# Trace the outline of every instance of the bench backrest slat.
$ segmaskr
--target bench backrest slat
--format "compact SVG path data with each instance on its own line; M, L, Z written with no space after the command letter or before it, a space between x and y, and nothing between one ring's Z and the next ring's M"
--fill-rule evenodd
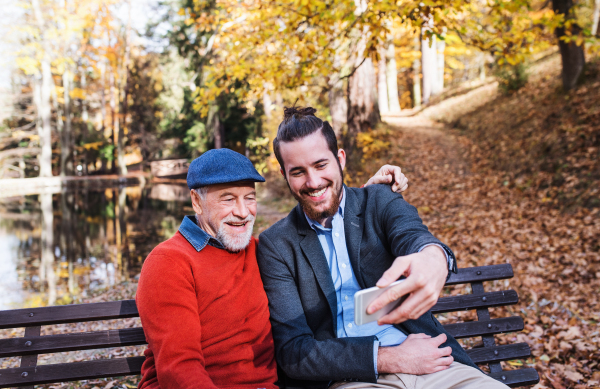
M70 351L103 348L129 346L147 344L142 327L131 328L81 333L71 333L55 335L50 335L38 337L31 337L0 339L0 357L7 357L17 355L22 355L43 354Z
M519 300L516 291L512 290L505 290L507 291L489 292L478 295L462 295L438 298L438 301L431 310L434 313L442 313L483 308L516 304Z
M455 338L464 338L481 336L486 335L490 335L508 332L522 331L524 327L524 323L522 318L517 316L512 317L495 319L484 321L478 321L455 323L444 325L445 330Z
M0 388L19 386L34 385L67 381L75 381L83 379L89 379L120 376L127 375L140 374L145 357L141 356L137 357L110 359L105 359L90 361L45 365L41 365L36 367L3 369L0 378Z
M498 280L512 278L514 275L512 267L509 263L477 267L459 268L457 273L452 273L445 285L449 285L464 284L468 283Z
M0 317L0 329L23 327L37 325L46 325L114 319L135 317L139 316L135 302L135 300L125 300L119 301L109 302L46 307L31 309L21 309L4 311Z
M510 370L493 373L490 373L489 376L496 379L501 382L502 382L511 387L517 387L533 385L537 384L540 381L538 372L533 368L522 368L517 370Z
M531 355L531 351L529 345L526 343L516 343L518 344L501 345L493 347L485 347L466 350L467 354L470 356L474 363L484 363L497 362L514 359L525 358Z

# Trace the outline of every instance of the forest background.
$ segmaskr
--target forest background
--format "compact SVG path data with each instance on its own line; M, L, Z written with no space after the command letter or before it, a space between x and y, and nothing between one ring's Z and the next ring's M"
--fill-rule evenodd
M478 78L483 82L488 74L497 76L504 91L515 91L527 83L527 64L560 48L563 61L563 90L573 89L582 78L586 55L593 60L598 53L598 1L490 1L360 1L314 2L291 0L281 2L170 0L155 4L145 28L133 28L132 3L122 0L79 1L75 0L14 0L20 11L6 32L4 41L12 43L10 86L1 96L5 104L0 123L0 178L47 177L54 175L126 174L129 169L143 169L149 161L172 158L193 159L209 148L229 147L250 157L263 173L276 169L270 147L284 105L313 105L332 123L342 146L352 153L351 170L359 171L363 151L382 147L377 138L369 135L383 116L416 109L435 100L447 88Z
M211 148L228 147L248 156L263 175L273 179L279 169L270 148L285 106L312 106L333 125L340 143L350 154L346 183L359 185L382 163L400 163L414 183L407 195L431 229L456 250L463 267L512 261L516 277L511 283L523 300L514 308L526 319L525 333L506 336L503 341L526 341L532 348L532 358L514 363L537 367L542 379L539 388L579 388L600 386L599 360L600 280L600 89L599 34L600 0L581 0L317 1L165 0L140 11L135 0L11 0L12 13L4 15L3 37L4 59L11 64L0 83L0 179L17 187L24 177L132 175L147 171L150 161L179 158L191 160ZM93 299L131 298L136 287L130 284ZM287 191L283 180L270 180L269 194L284 198ZM135 384L126 379L102 384L107 386ZM441 132L431 120L446 123Z

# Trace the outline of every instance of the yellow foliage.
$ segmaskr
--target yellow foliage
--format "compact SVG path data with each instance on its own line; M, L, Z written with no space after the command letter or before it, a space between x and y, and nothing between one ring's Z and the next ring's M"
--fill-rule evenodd
M386 130L373 130L368 132L360 133L357 136L357 144L358 148L362 149L363 154L362 158L363 162L377 158L384 152L388 150L390 145L390 142L380 139L386 134Z

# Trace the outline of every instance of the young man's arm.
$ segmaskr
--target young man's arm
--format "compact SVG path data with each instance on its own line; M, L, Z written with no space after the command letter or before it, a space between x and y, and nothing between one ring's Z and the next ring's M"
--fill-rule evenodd
M288 266L280 256L281 247L262 233L257 252L257 257L265 290L268 297L277 362L290 378L300 380L323 381L342 380L352 378L367 382L376 382L373 352L374 336L347 338L338 338L322 340L315 339L314 334L308 325L305 310L309 313L316 307L303 306L299 293L299 289ZM317 296L319 292L315 290L315 304L319 303ZM317 246L318 251L322 248Z
M192 273L185 263L170 256L151 253L144 263L136 296L136 301L146 338L153 353L159 386L163 389L200 388L217 389L206 371L201 342L201 329L198 312L198 306Z
M392 266L383 275L376 285L384 288L404 274L406 281L389 290L373 302L368 309L368 313L373 313L388 303L397 299L406 294L410 295L403 304L379 320L379 324L389 324L400 323L409 319L417 319L426 312L435 304L444 285L450 270L456 271L456 263L453 252L431 234L418 215L416 208L409 204L400 196L391 194L389 199L384 199L383 204L385 211L381 211L380 223L382 224L393 252L397 257Z

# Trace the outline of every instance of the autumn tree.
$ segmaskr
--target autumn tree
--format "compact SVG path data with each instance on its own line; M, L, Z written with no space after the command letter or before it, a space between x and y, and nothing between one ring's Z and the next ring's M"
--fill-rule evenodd
M574 88L582 73L585 63L585 56L583 44L583 39L580 35L582 30L576 21L573 13L574 4L573 0L552 0L552 6L555 13L559 18L560 23L555 30L562 61L562 80L564 89L569 90Z

